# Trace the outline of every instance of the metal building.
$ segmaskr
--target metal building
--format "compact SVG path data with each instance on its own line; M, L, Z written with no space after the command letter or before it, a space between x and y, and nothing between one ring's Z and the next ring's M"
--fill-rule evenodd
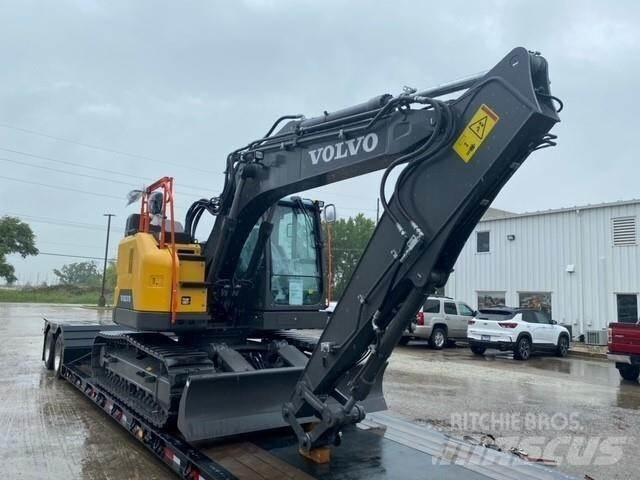
M587 331L603 329L612 321L636 322L639 318L640 268L640 199L519 214L491 208L478 225L463 250L445 288L445 293L479 308L492 305L525 306L545 309L558 323L571 325L574 337Z

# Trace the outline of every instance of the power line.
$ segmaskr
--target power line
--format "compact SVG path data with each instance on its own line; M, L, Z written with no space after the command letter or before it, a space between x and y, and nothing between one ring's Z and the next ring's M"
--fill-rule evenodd
M95 192L91 192L83 190L75 189L74 188L48 184L9 177L0 175L0 178L13 181L29 184L50 188L61 190L68 191L102 197L115 199L119 200L123 200L125 196L121 197Z
M86 256L67 254L60 253L44 252L39 252L38 255L54 256L58 257L77 258L84 259L103 260L103 257L98 257ZM110 261L116 261L116 259L112 258L111 258L107 260Z
M0 150L7 152L53 162L83 168L90 170L122 176L130 178L137 178L146 181L152 182L157 180L153 178L135 175L128 173L107 169L85 165L75 162L68 161L22 151L0 147ZM206 188L179 183L180 188L185 188L200 191L204 191L209 190Z
M68 227L89 229L91 230L104 231L104 226L101 225L84 223L54 218L20 214L5 212L0 215L17 217L24 220L34 223L42 223ZM125 231L122 229L113 229L121 232Z
M31 181L27 180L4 176L0 175L0 179L4 179L18 182L40 186L55 189L77 193L90 195L97 196L119 200L121 201L126 198L123 196L115 196L107 194L82 190L64 186L54 185ZM182 211L185 209L177 207L173 207L177 211Z
M101 177L97 177L97 176L68 171L40 165L36 165L11 159L0 157L0 161L8 162L29 167L42 169L59 173L97 180L101 182L108 182L126 185L130 187L135 187L140 188L140 185L122 181L118 180ZM189 196L195 198L201 198L201 196L187 193L182 195Z
M139 187L139 185L128 182L112 179L108 179L103 177L99 177L92 175L85 174L58 169L40 165L36 165L28 163L10 159L4 157L0 157L0 161L9 162L15 164L37 168L55 172L77 176L86 178L115 183L126 185L128 186Z
M210 170L204 169L191 166L187 167L177 163L154 159L143 155L135 154L105 147L77 141L40 132L33 130L22 128L0 123L0 127L51 139L88 148L115 154L152 161L156 163L163 163L184 168L188 168L192 170L198 170L207 173L216 173Z
M47 245L64 246L79 248L85 248L100 249L100 245L95 244L91 245L87 244L80 244L64 242L56 242L36 240L36 244L39 245L43 244ZM113 228L112 226L112 230L114 230Z

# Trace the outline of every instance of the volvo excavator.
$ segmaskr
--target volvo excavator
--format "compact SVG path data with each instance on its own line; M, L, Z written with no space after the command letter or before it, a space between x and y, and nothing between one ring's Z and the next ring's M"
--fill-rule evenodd
M386 409L381 384L388 358L427 295L444 286L469 235L500 190L533 151L556 145L551 132L563 104L551 94L546 60L538 53L516 48L487 73L422 92L407 87L398 95L383 94L364 103L311 118L291 114L279 117L266 134L227 155L223 191L216 197L195 201L182 223L175 220L173 179L167 176L142 191L140 212L130 216L118 250L113 322L119 326L96 333L91 349L90 375L97 387L160 431L175 431L190 444L290 426L294 432L303 455L340 443L344 429L363 420L367 413ZM294 196L303 191L377 171L382 171L379 195L384 211L331 317L324 312L326 294L321 219L323 203ZM206 241L195 240L202 215L212 215L216 221ZM322 330L319 338L309 334L310 329Z

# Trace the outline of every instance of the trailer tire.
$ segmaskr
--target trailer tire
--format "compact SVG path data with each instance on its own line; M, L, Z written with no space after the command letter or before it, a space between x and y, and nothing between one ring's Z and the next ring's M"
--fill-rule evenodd
M60 379L62 378L62 367L64 359L64 347L63 336L60 334L56 338L53 364L53 368L55 372L56 377Z
M44 360L44 365L47 370L53 370L54 362L55 343L56 339L52 331L50 329L45 336L44 343L44 350L43 354Z

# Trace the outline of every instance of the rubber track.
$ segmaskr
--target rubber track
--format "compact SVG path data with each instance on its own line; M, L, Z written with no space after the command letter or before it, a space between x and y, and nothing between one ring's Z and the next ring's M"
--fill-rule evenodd
M146 333L127 331L103 331L99 336L106 342L119 348L128 345L154 358L165 365L168 373L175 368L182 368L190 366L199 367L205 366L213 368L213 364L209 359L207 353L200 350L180 345L164 335L155 333ZM103 372L96 379L99 386L115 396L127 406L156 427L164 428L175 423L177 416L177 411L167 411L151 396L147 394L141 397L133 396L130 392L130 386L136 385L125 378L112 372L110 376ZM142 343L139 339L145 341L151 343ZM155 341L156 345L151 344Z

